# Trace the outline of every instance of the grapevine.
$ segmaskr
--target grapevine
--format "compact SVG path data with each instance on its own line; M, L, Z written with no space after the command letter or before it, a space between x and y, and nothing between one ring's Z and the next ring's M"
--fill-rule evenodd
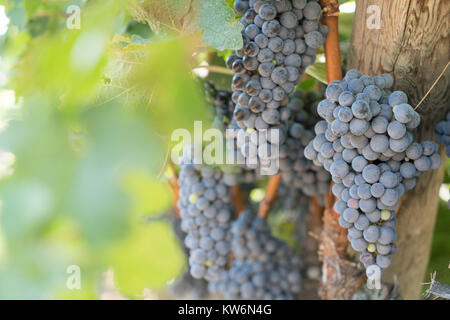
M232 91L217 90L212 83L204 83L208 99L213 107L213 125L221 130L232 129L234 142L232 152L245 159L244 165L230 171L234 173L228 184L249 183L253 186L264 178L260 173L260 166L273 157L268 150L270 144L278 144L279 151L280 177L271 177L265 197L260 204L257 217L249 210L241 211L246 205L242 203L234 223L230 214L225 229L228 252L223 251L218 265L211 266L212 260L191 251L191 271L195 277L208 279L210 292L231 299L290 299L300 292L300 273L293 277L290 286L286 283L281 287L273 287L271 272L280 272L280 266L270 263L264 268L266 256L258 254L268 240L273 239L285 255L297 256L285 244L271 236L265 219L278 195L277 207L299 210L315 196L324 205L329 189L337 199L332 210L338 214L340 227L348 230L347 238L352 248L358 252L368 278L380 280L382 271L390 266L392 254L396 252L395 211L402 195L415 186L417 179L422 173L440 167L441 161L436 143L429 141L414 143L413 132L420 124L420 115L409 105L407 95L401 91L389 91L395 80L388 74L372 77L360 74L358 70L349 70L342 81L334 80L326 87L324 100L312 92L306 93L294 88L308 64L291 64L294 55L300 55L299 61L314 59L316 51L329 32L327 27L319 23L320 11L316 12L315 1L305 2L305 8L301 1L294 2L235 1L235 11L242 15L244 47L230 56L225 63L233 72ZM308 47L308 31L300 35L298 28L312 25L323 34L315 37L318 43ZM272 142L266 132L271 128L280 129L280 137ZM204 230L193 250L200 246L201 236L209 240L210 235ZM297 261L283 272L293 272L299 266ZM180 205L187 206L186 193L180 192L183 203L179 201ZM251 139L255 131L263 134L264 139ZM249 144L254 144L258 153L251 156ZM239 134L250 134L250 140L238 139ZM298 48L304 41L308 51L300 52ZM192 166L185 162L181 167L181 173ZM340 78L331 67L329 77ZM303 21L302 8L310 18ZM288 72L284 80L282 72L283 67ZM264 60L263 54L271 54L271 58ZM289 36L290 27L298 30ZM288 32L284 37L281 28L285 28ZM228 188L228 210L231 193ZM280 51L275 44L280 38ZM290 52L290 39L295 45ZM296 15L297 23L289 21ZM191 195L190 201L199 201ZM445 125L440 124L439 134ZM189 242L192 236L187 229ZM211 170L204 167L196 170ZM291 80L289 73L295 73Z
M209 303L153 303L185 318L214 318L214 314L279 315L280 303L236 302L232 300L398 300L439 298L450 299L448 264L450 189L450 75L448 18L450 11L449 0L405 1L301 0L150 0L104 1L1 1L0 6L0 300L89 299L181 299L231 299L217 308Z

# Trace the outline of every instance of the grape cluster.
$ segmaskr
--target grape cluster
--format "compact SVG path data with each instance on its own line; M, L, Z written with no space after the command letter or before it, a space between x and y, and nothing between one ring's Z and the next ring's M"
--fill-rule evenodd
M255 216L249 211L244 211L233 223L231 231L232 235L232 247L234 258L230 268L221 272L220 279L209 284L210 292L222 294L227 299L292 299L301 290L301 277L299 272L300 264L300 259L286 243L273 237L270 232L267 223L264 219Z
M244 130L265 132L269 128L279 128L282 117L280 107L288 104L288 96L294 89L306 67L314 62L317 49L324 43L328 28L317 21L322 11L319 4L316 0L310 1L302 0L254 1L238 0L233 4L237 13L243 15L241 21L244 25L243 36L244 46L229 57L226 63L233 73L232 86L232 99L236 106L234 112L234 118L238 127ZM259 141L261 153L268 153L267 144L283 144L285 137L275 138L268 137ZM244 144L240 149L245 157L249 157L248 152L248 146ZM263 157L263 161L268 160Z
M197 279L192 276L189 271L185 271L182 275L175 280L173 284L170 284L168 287L169 292L176 298L181 298L202 299L206 297L208 293L208 282L203 279ZM174 232L181 247L187 256L189 255L189 250L184 243L185 233L181 229L181 220L177 218L175 212L170 212L165 214L170 218L172 228Z
M231 237L230 230L232 215L230 189L221 170L208 166L192 164L189 157L183 156L180 165L179 181L180 189L180 198L177 204L180 210L181 222L181 229L187 234L184 240L185 245L190 249L189 257L190 273L196 279L205 279L209 281L216 279L226 264L229 251Z
M301 189L293 187L282 182L279 186L277 192L277 199L276 204L280 209L285 210L295 210L309 205L310 198L303 193Z
M233 149L228 152L235 152L235 157L243 162L245 158L239 150L246 150L247 154L250 145L258 149L258 159L254 159L254 163L268 161L275 159L278 161L282 183L292 189L283 194L292 199L282 197L283 201L287 200L283 207L293 209L295 208L295 200L305 196L323 195L329 192L330 184L330 174L320 166L316 166L312 161L305 158L304 153L304 149L307 145L314 137L314 126L319 118L315 111L318 102L320 98L314 91L304 92L296 89L289 97L289 104L280 108L281 118L281 122L279 127L283 143L279 146L279 150L274 154L267 155L265 151L271 149L267 144L256 146L260 142L261 136L257 137L255 131L251 132L248 140L237 138L241 132L238 127L235 120L232 120L231 126L233 129L231 138L235 138ZM257 164L250 165L249 162L245 162L244 169L244 176L259 175L259 168Z
M213 127L217 128L224 132L228 129L232 129L232 132L236 132L238 128L236 122L233 118L233 113L235 105L231 99L231 91L225 90L217 89L212 82L205 82L204 84L206 100L214 108L212 114L214 119L213 122ZM227 179L232 179L236 181L230 184L242 183L253 184L256 180L261 178L257 171L243 164L238 164L238 166L230 167L224 167L222 168ZM242 156L237 150L236 140L232 138L234 140L233 145L228 148L226 152L234 152L234 160Z
M446 116L446 120L440 121L436 126L436 133L438 142L442 143L445 146L446 150L446 154L450 159L450 111Z
M381 274L382 269L389 267L391 260L389 255L396 252L395 242L397 235L394 229L396 222L394 213L401 195L415 186L417 177L425 171L439 167L441 162L436 143L429 141L418 143L414 142L412 131L420 124L420 117L408 103L406 94L401 91L391 92L387 90L393 85L393 78L388 74L373 77L362 75L356 70L349 70L342 81L332 81L326 90L326 99L321 101L317 107L318 114L324 119L316 124L315 129L316 136L304 150L305 156L317 165L321 165L330 172L334 183L332 190L334 195L339 199L335 204L334 209L340 215L339 222L342 227L348 228L348 238L352 247L361 253L360 260L365 265L367 275Z
M286 113L284 128L287 133L285 142L280 147L279 155L280 161L280 174L282 179L282 183L290 187L299 191L307 196L322 195L328 193L330 186L330 174L321 166L317 166L310 160L305 158L304 153L304 149L314 137L314 126L317 120L312 111L316 105L316 99L308 99L307 94L297 89L291 96L290 102L288 107L282 109L282 114Z

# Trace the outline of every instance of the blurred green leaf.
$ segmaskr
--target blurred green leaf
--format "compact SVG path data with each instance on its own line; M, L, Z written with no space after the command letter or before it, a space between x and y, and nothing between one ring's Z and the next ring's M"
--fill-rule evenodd
M193 122L196 120L205 120L207 114L206 109L207 107L204 98L203 93L193 79L190 67L188 63L191 53L191 49L188 42L184 39L175 39L168 41L162 41L150 43L146 45L149 49L143 61L136 65L135 71L131 76L129 82L134 85L130 88L138 93L141 96L149 100L142 101L143 116L149 119L160 134L164 134L168 139L175 129L180 128L193 129Z
M298 87L303 90L307 91L313 88L317 81L314 77L308 77L299 84Z
M132 296L142 295L144 288L160 289L165 286L168 281L178 276L182 269L185 262L184 255L179 246L175 237L167 223L161 222L154 222L146 226L135 226L127 240L113 248L110 253L110 259L116 283L120 290L127 295Z
M445 167L444 183L446 183L450 184L450 158L444 158L443 160Z
M82 10L81 20L83 25L82 29L67 29L64 24L52 34L46 33L38 38L33 38L29 43L24 55L17 66L13 83L17 94L26 95L35 92L58 95L64 104L72 106L78 103L84 103L91 99L99 84L106 61L107 50L110 39L123 19L122 13L124 1L114 1L109 0L101 2L93 1L88 10ZM108 6L108 10L104 11L104 6ZM40 81L35 81L38 74Z
M25 0L24 3L26 13L28 18L32 17L33 15L41 5L41 1L31 0Z
M16 6L7 12L7 16L10 20L10 27L13 26L17 27L19 31L22 31L25 27L27 22L26 19L26 12L24 8L22 7Z
M141 23L138 22L133 20L132 22L131 20L127 26L126 32L129 34L133 35L137 35L144 39L146 39L150 38L153 34L153 33L147 24Z
M39 240L30 242L20 250L11 251L8 260L4 261L0 267L0 282L3 284L0 287L0 299L50 299L58 292L65 292L69 294L66 282L68 277L67 268L68 266L79 263L72 249L65 244L47 241L43 237ZM81 268L82 272L81 277L82 287L85 294L92 290L92 277ZM91 290L88 289L91 283Z
M70 203L69 212L73 212L74 216L81 224L82 229L86 238L96 244L106 244L126 234L129 218L131 204L123 189L123 180L129 171L141 170L147 172L156 167L158 159L158 153L163 154L155 140L144 119L132 111L113 105L108 104L89 109L82 118L85 130L86 144L81 161L76 171Z
M3 233L11 243L19 243L33 236L48 222L54 209L55 202L54 195L50 189L46 185L39 181L15 181L9 185L2 195L3 203L1 220Z
M339 38L341 43L345 43L346 41L350 41L352 32L353 26L354 13L342 13L342 11L339 15Z
M49 17L36 17L38 18L30 19L27 25L27 28L29 32L32 37L37 37L42 35L46 32L48 25L49 21Z
M1 182L0 186L3 205L1 219L1 226L10 243L19 244L18 238L28 239L33 236L38 236L41 228L47 224L49 219L55 215L61 207L70 177L73 171L73 159L71 155L71 149L64 121L58 112L51 110L34 96L32 108L28 109L29 105L25 104L25 111L21 120L10 121L6 130L0 134L0 149L9 151L15 154L14 172L13 176Z
M171 201L171 196L166 184L156 178L142 172L131 172L124 178L124 188L129 194L132 200L133 206L132 212L137 215L156 214L167 211L172 202Z

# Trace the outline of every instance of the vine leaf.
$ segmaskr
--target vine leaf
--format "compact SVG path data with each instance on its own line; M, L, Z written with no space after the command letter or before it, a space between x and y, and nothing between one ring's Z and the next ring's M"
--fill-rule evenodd
M243 44L241 32L243 25L239 22L235 20L235 15L233 9L227 4L226 0L177 0L173 1L165 0L147 0L137 4L131 10L134 19L143 22L147 22L154 32L162 34L173 33L191 33L195 31L199 31L203 32L203 37L202 42L219 50L231 49L235 50L241 48Z
M148 225L135 225L125 240L119 243L112 249L108 251L106 255L108 264L112 267L115 282L121 293L131 297L136 297L142 294L145 288L160 290L165 287L168 281L179 276L185 267L185 259L182 249L178 244L175 236L171 231L170 225L165 222L160 221L153 222Z
M305 72L316 79L325 84L327 84L326 71L326 67L325 63L317 62L307 67Z
M243 26L239 21L234 22L235 16L233 9L230 8L224 0L217 0L201 1L197 0L196 4L199 14L197 23L198 29L203 30L203 43L214 47L219 50L230 49L238 49L243 46L243 42L241 32Z

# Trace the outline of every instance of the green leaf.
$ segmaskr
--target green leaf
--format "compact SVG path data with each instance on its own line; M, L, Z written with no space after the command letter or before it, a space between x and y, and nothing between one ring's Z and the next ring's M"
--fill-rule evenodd
M124 235L128 230L128 221L126 209L128 204L126 199L117 186L118 182L118 178L114 173L110 165L104 167L104 163L88 157L81 165L73 182L74 183L68 209L79 225L83 236L88 243L96 246L105 245Z
M82 118L85 129L86 146L82 159L75 175L71 197L70 205L67 211L71 212L80 225L84 235L88 241L94 244L105 245L123 236L128 230L130 209L130 202L123 187L123 181L128 173L140 170L148 174L160 155L164 154L159 148L144 119L130 110L115 105L108 104L87 110Z
M207 1L197 1L198 10L200 11L197 25L199 29L204 31L202 42L220 50L231 49L237 50L243 46L243 42L241 32L243 25L238 21L235 22L235 15L233 9L230 8L224 0L211 0Z
M22 7L15 7L7 12L7 15L10 20L10 25L12 26L16 26L21 32L25 27L27 22L26 21L26 13L24 8Z
M132 210L135 215L151 214L159 214L168 210L171 203L171 196L166 184L152 176L142 172L131 172L125 176L124 186L125 190L129 193L132 201L133 208Z
M27 28L29 32L32 37L37 37L44 34L46 32L48 25L49 21L49 17L36 17L38 18L30 19L27 25Z
M445 168L444 183L450 184L450 158L443 158L444 165L446 169Z
M0 264L0 282L3 284L0 287L0 299L53 299L57 294L59 299L63 295L67 298L75 298L75 295L85 298L93 298L94 278L97 274L88 270L87 265L79 254L81 246L76 247L71 237L69 242L65 241L58 241L45 236L38 239L36 238L31 241L20 240L22 244L19 250L11 249L7 259L2 260L2 264ZM71 290L65 285L68 278L67 268L72 265L76 265L80 267L81 271L81 286L80 290ZM89 261L93 261L91 256Z
M64 197L64 193L68 185L68 179L72 172L73 159L71 158L67 132L61 116L58 112L49 112L48 108L35 97L32 101L33 108L27 109L28 103L23 104L26 111L21 120L10 121L5 131L0 133L0 149L13 152L15 156L14 169L14 174L0 183L3 205L0 225L4 230L8 240L18 244L17 238L21 237L26 238L39 235L40 229L46 225L48 219L54 216Z
M154 42L147 44L149 51L146 56L144 61L138 65L130 81L134 86L134 91L139 92L140 95L147 98L148 108L146 107L142 116L151 121L155 128L161 134L165 134L168 138L176 128L184 128L188 130L193 130L193 122L196 120L205 120L207 107L205 103L204 94L194 81L191 74L191 70L188 64L190 52L189 43L183 39L173 39L175 40Z
M327 84L326 68L326 64L325 63L317 62L307 67L305 72L316 79L325 84Z
M54 204L54 196L48 186L39 181L12 181L2 196L3 200L1 222L3 231L8 240L18 244L25 239L36 233L38 229L46 223L50 217Z
M301 90L307 91L313 88L317 81L315 78L311 77L307 77L306 79L301 82L298 86Z
M339 12L339 37L341 44L344 42L350 41L353 29L353 25L354 13L345 13L341 12L340 14Z
M227 5L231 8L235 7L234 6L234 1L236 0L226 0Z
M131 13L134 19L138 21L149 25L153 32L163 34L185 31L192 31L192 22L196 14L192 10L193 1L198 1L196 0L187 1L185 0L157 0L137 1L135 0L133 6L131 6Z
M110 253L110 260L114 275L115 281L120 291L127 295L132 296L142 295L144 288L159 289L164 287L168 281L176 277L182 271L185 261L184 255L178 244L175 236L166 222L155 222L149 225L136 225L127 239L113 248Z
M234 10L229 6L225 0L193 0L189 1L181 0L155 0L151 1L144 1L135 5L132 9L132 14L135 19L141 22L147 22L153 31L161 35L173 33L191 33L197 30L204 32L202 42L220 50L229 49L238 49L242 47L243 43L241 32L243 26L239 21L235 21L235 17Z
M41 4L41 2L40 1L30 0L25 0L24 4L26 12L28 18L31 18L33 15L37 10Z
M89 13L82 11L82 29L67 29L64 24L53 32L48 31L54 28L53 16L49 22L48 29L41 37L35 38L29 42L27 49L15 67L14 78L11 80L18 96L30 94L35 92L58 96L64 104L78 105L89 101L97 88L107 62L107 54L108 44L118 24L122 19L120 13L122 9L120 5L124 1L105 1L101 3L96 1L90 6ZM36 34L42 33L42 25L37 27ZM40 81L34 81L38 73ZM34 30L35 26L31 23L30 28ZM104 10L104 6L108 6L108 11Z

